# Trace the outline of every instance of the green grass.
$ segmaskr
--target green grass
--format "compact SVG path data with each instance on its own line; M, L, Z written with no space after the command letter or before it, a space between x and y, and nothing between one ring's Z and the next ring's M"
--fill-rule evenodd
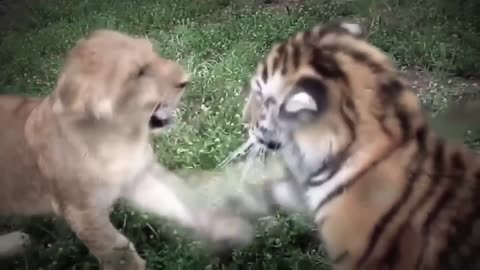
M0 65L0 93L18 93L44 96L52 90L64 53L79 38L93 29L107 27L135 34L146 34L151 38L162 55L179 61L191 72L193 80L182 105L182 121L176 129L155 144L159 159L170 168L192 168L211 169L242 143L246 135L239 122L243 100L241 92L256 63L274 43L316 23L339 17L365 17L370 27L372 41L393 55L401 66L419 66L436 74L479 75L480 52L478 42L469 42L469 37L475 41L480 30L473 25L437 13L430 14L431 9L418 6L411 10L394 3L387 8L376 4L374 9L369 0L355 5L350 1L310 0L304 9L262 8L250 5L245 6L226 0L161 0L139 0L69 1L51 0L47 4L36 6L28 17L21 18L15 30L1 36ZM310 225L297 218L284 217L268 229L259 229L257 239L251 247L236 253L231 264L223 265L208 256L207 252L172 227L134 213L130 210L119 207L111 216L116 227L121 229L136 245L140 252L149 262L150 269L328 269L324 255L312 239ZM0 269L96 269L96 262L62 222L44 218L9 219L3 223L3 228L21 229L33 235L37 248L29 253L27 257L0 263ZM447 90L424 97L426 104L437 108L446 105L435 101L444 99L451 92Z

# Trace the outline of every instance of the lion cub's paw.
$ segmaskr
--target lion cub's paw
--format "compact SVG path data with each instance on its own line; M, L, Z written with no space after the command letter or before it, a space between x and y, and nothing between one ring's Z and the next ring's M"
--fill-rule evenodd
M112 253L106 256L101 262L101 270L146 270L146 261L144 260L138 255L136 250L132 243L128 243L127 246L115 248Z

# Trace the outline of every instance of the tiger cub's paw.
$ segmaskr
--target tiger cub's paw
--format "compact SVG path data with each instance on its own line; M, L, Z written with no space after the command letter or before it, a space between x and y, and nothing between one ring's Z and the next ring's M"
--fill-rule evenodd
M234 250L243 248L250 244L254 237L254 228L247 220L235 215L233 215L223 212L218 211L211 213L202 213L199 217L199 226L202 234L206 237L209 244L209 249L216 255L220 257L230 256Z

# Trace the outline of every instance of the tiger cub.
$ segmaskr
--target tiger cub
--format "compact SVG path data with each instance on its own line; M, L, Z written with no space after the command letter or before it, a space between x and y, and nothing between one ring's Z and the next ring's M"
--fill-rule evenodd
M480 160L464 146L448 144L429 127L415 93L410 90L389 56L366 41L363 29L357 24L339 21L316 26L308 31L296 34L284 42L274 46L251 79L250 92L244 110L244 119L250 127L250 134L257 142L280 154L290 177L268 181L249 195L232 197L230 202L238 209L251 214L269 214L279 207L296 211L304 210L313 219L331 261L335 269L480 269ZM257 200L257 205L251 203L253 197Z

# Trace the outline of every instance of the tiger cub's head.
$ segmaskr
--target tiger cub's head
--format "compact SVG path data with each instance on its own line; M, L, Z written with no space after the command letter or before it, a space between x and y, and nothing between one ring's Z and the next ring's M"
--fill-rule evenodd
M420 108L415 94L406 88L393 63L387 55L364 39L365 33L359 24L338 21L316 26L309 31L298 33L284 42L274 46L268 54L265 60L258 65L257 70L251 79L249 95L244 110L244 120L250 128L250 136L271 150L283 150L292 146L304 156L313 156L313 161L325 161L326 156L340 155L356 143L366 143L378 139L397 141L408 139L416 124L411 120L420 115Z

